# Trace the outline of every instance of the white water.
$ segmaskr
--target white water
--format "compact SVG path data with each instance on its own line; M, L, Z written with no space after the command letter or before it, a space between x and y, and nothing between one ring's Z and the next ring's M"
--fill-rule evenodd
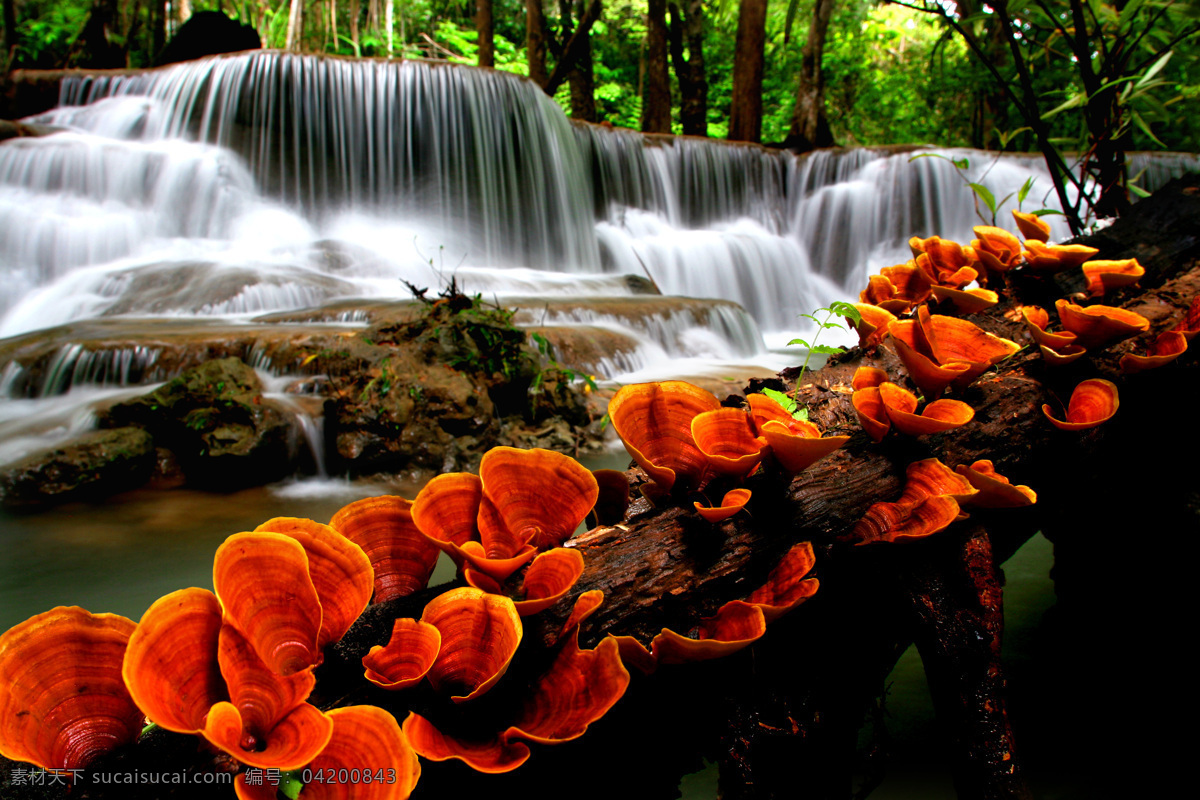
M983 183L999 198L1014 193L1031 176L1036 185L1025 206L1054 205L1040 161L965 151L944 154L972 162L963 175L946 159L870 150L824 151L806 157L698 139L647 139L634 132L571 124L537 86L503 73L414 62L355 62L266 52L205 60L131 77L66 80L60 108L36 119L64 132L0 145L0 338L106 317L246 318L354 298L407 298L406 282L438 289L453 277L467 290L532 309L545 299L572 298L576 305L527 322L607 330L638 343L585 366L620 382L690 372L718 374L734 363L775 370L795 357L777 352L791 337L812 335L796 315L857 295L870 271L909 258L906 242L913 235L969 240L979 219L967 180ZM40 386L16 380L21 367L2 364L4 386L47 397L86 384L124 385L169 377L155 372L153 343L97 352L67 340ZM749 315L719 303L702 315L687 303L641 315L627 276L649 277L664 294L732 301ZM1154 161L1143 183L1151 184L1198 162L1185 155L1174 164ZM628 298L627 309L616 311L584 298ZM1011 228L1010 200L997 217Z

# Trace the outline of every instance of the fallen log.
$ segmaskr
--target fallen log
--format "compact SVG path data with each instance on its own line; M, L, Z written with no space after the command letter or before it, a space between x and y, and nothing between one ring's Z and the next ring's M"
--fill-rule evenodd
M851 377L858 366L878 366L898 378L904 371L887 347L857 349L805 377L799 395L823 430L853 434L847 446L787 482L765 475L750 478L750 512L712 526L681 505L635 504L621 524L593 529L570 542L585 555L586 569L572 595L598 588L606 599L581 632L585 647L612 633L648 640L665 627L688 632L725 602L751 593L793 543L813 541L821 590L748 649L724 659L634 675L628 694L579 741L537 749L529 764L507 775L480 775L455 762L426 762L414 797L464 796L475 790L502 797L675 797L681 774L701 768L703 757L720 763L722 797L863 797L879 771L878 758L860 762L856 741L900 653L914 641L922 655L938 713L950 731L945 750L960 798L1029 798L1009 711L1000 648L1003 624L1001 563L1040 528L1056 542L1056 578L1076 632L1078 679L1097 692L1095 721L1112 712L1105 679L1089 668L1101 655L1144 693L1161 700L1174 686L1153 686L1142 654L1170 651L1155 635L1173 625L1157 609L1179 607L1184 565L1169 549L1196 530L1194 480L1176 465L1200 437L1172 397L1200 384L1194 352L1156 371L1123 377L1116 363L1135 341L1054 372L1028 347L980 378L961 397L976 409L973 423L948 433L872 442L859 428L849 395ZM926 540L855 547L850 531L871 505L898 497L907 463L932 456L953 467L991 458L998 472L1039 492L1038 504L1024 509L981 511ZM1140 205L1105 235L1136 242L1140 223L1160 231L1174 223L1156 224L1166 213L1181 226L1172 246L1141 256L1148 272L1140 288L1125 289L1116 304L1150 311L1152 336L1174 324L1200 290L1200 251L1193 221L1200 218L1200 180L1192 178ZM425 709L437 702L424 694L399 698L363 682L361 660L371 646L386 642L396 616L416 616L440 587L368 609L345 638L331 648L318 675L318 706L376 703L403 719L409 708ZM197 739L157 731L93 770L211 771L236 767L197 745ZM1111 421L1087 432L1061 431L1047 423L1040 406L1066 400L1077 381L1098 375L1119 383L1122 409ZM1120 746L1138 752L1160 746L1164 737L1148 735L1141 705L1115 712L1127 729L1097 742L1097 754ZM212 797L213 787L89 787L87 797ZM526 640L548 645L557 635L570 608L564 603L526 621ZM988 331L1024 343L1023 327L1005 316L1011 301L970 319ZM2 797L62 797L62 789L15 784L11 763L0 764ZM1113 629L1128 637L1131 650L1121 655L1102 649ZM1041 280L1015 290L1046 295L1073 289ZM1130 774L1106 759L1103 778L1116 783ZM535 649L518 657L530 668L545 656ZM1150 519L1161 520L1152 534L1141 533ZM500 700L484 713L503 714Z

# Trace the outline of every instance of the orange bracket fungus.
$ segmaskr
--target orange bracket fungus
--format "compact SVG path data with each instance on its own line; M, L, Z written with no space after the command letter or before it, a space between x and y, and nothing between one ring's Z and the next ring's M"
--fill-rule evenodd
M809 421L796 419L774 400L759 393L747 395L754 426L762 440L768 445L775 459L785 471L794 474L799 472L840 448L849 440L849 436L822 437L820 428Z
M979 312L999 303L999 295L993 291L980 288L966 289L966 290L940 286L934 286L932 290L934 297L940 302L950 304L957 312L969 314Z
M1026 241L1033 240L1044 242L1048 241L1051 230L1050 225L1035 214L1022 212L1014 209L1012 213L1019 231Z
M943 496L950 496L961 505L970 501L978 491L968 479L951 469L935 457L910 463L906 469L906 484L901 496L896 502L902 504L915 505L928 497Z
M968 321L942 315L929 315L927 308L921 307L915 320L901 320L891 326L890 333L898 354L914 382L929 396L937 397L951 384L961 391L991 366L1021 349L1016 343L986 332Z
M435 662L427 674L437 692L451 692L453 702L460 703L479 697L496 684L507 670L523 635L521 619L511 599L470 587L460 587L443 593L427 603L420 621L438 628L442 643Z
M1145 356L1133 354L1126 354L1120 358L1119 367L1124 374L1133 374L1162 366L1173 361L1186 352L1188 346L1187 337L1183 332L1176 330L1171 330L1162 333L1151 343Z
M294 539L283 534L262 532L233 534L217 549L214 561L214 584L226 621L243 633L254 649L271 670L281 675L289 675L317 664L321 658L318 644L322 615L318 594L308 573L308 558L303 547Z
M373 585L373 570L369 559L362 548L329 526L304 518L279 517L269 520L256 528L255 532L275 532L291 537L302 545L308 560L308 574L317 593L321 609L321 625L317 649L322 651L327 644L340 640L369 603Z
M1182 333L1189 342L1200 330L1200 294L1191 301L1188 309L1185 313L1183 318L1172 330Z
M1036 271L1051 274L1081 266L1086 261L1099 252L1097 248L1081 245L1047 245L1035 240L1028 240L1023 255L1029 268Z
M1055 302L1063 328L1076 335L1078 344L1090 350L1100 349L1121 340L1145 332L1149 327L1149 320L1139 314L1123 309L1100 305L1082 307L1061 299Z
M940 399L926 405L919 415L915 412L918 404L917 397L905 389L886 381L877 388L885 412L892 425L903 433L914 436L943 432L960 427L974 419L974 410L968 405L960 401L947 399Z
M316 681L310 668L284 677L269 668L235 627L223 623L217 598L206 590L194 588L168 594L151 605L134 631L122 668L124 679L134 700L148 718L167 730L198 734L244 763L263 768L296 769L306 765L326 744L332 727L318 709L305 702Z
M763 611L765 622L771 623L816 593L820 582L814 577L805 577L815 565L815 556L811 542L801 542L790 549L770 573L765 584L745 598L746 603L757 606Z
M448 473L435 477L421 491L412 505L412 516L420 531L461 566L466 564L500 582L531 560L538 551L555 547L568 539L596 504L600 489L592 473L570 457L547 450L500 447L491 449L481 461L479 477L465 473Z
M1052 333L1048 331L1049 315L1046 310L1038 306L1019 306L1022 319L1035 343L1057 350L1069 345L1074 345L1076 341L1076 335L1071 332Z
M1003 273L1014 267L1020 262L1022 250L1021 242L1009 231L993 226L977 226L972 229L978 238L972 241L971 245L982 263L989 271Z
M960 510L957 502L950 496L929 496L914 505L902 503L875 503L853 528L850 537L856 545L879 541L893 542L927 537L944 529L959 517Z
M859 311L860 317L858 321L849 318L848 323L858 333L860 346L868 346L880 344L887 335L888 328L897 318L891 311L869 303L860 302L852 305Z
M710 461L693 441L691 422L699 414L720 408L719 400L709 392L684 381L657 382L622 386L610 401L608 409L614 429L635 461L664 493L671 491L677 483L684 492L702 488L710 476Z
M477 731L468 736L446 734L431 720L412 712L402 726L415 751L425 758L438 761L458 759L477 771L488 773L508 772L522 765L531 755L527 742L554 744L575 739L583 735L591 723L599 719L624 695L631 678L622 661L617 641L610 636L590 651L578 647L578 625L597 608L602 599L601 593L593 591L581 595L558 641L558 650L550 666L532 685L532 691L523 700L515 717L503 732L482 735Z
M206 589L188 588L168 594L154 602L144 614L130 638L122 669L124 681L136 703L150 720L168 730L181 733L200 733L204 727L204 720L213 704L229 698L218 660L218 644L222 621L220 604L215 595Z
M395 619L391 636L386 646L374 646L362 660L367 680L386 690L397 690L411 687L420 682L433 666L441 647L441 633L435 626L421 621L407 618Z
M1028 506L1036 503L1037 495L1030 487L1023 485L1014 485L1005 477L997 473L991 460L979 460L969 466L963 465L956 466L956 471L965 477L977 492L964 502L982 508L1008 508Z
M694 443L707 458L711 469L720 475L739 481L745 478L761 463L767 443L757 436L752 416L740 408L720 408L699 414L691 421L691 432Z
M1102 379L1090 379L1079 383L1071 395L1066 414L1066 420L1059 420L1053 416L1049 405L1044 404L1041 409L1049 421L1058 428L1065 430L1081 430L1095 427L1111 418L1116 412L1119 406L1118 388L1112 382Z
M751 491L743 488L731 490L724 495L720 506L714 507L703 506L698 502L693 503L695 509L702 518L711 523L718 523L733 516L743 509L751 497Z
M521 600L514 599L515 608L522 617L538 613L552 606L564 597L582 574L584 567L584 558L578 550L570 548L555 548L538 555L524 572L520 592ZM495 594L504 594L502 584L469 568L464 571L464 577L470 586Z
M388 712L375 706L363 705L333 709L325 714L332 724L332 734L326 746L307 766L307 771L317 778L305 784L301 796L308 800L404 800L410 796L419 779L421 771L417 756L395 718ZM235 784L238 800L274 800L277 787L268 782L251 786L242 774Z
M632 636L613 636L620 650L622 660L648 674L654 672L660 665L681 664L720 658L741 650L765 634L767 624L764 609L757 604L735 600L724 603L713 617L701 619L695 639L665 628L654 637L649 648Z
M1135 258L1120 260L1098 260L1088 261L1082 264L1082 270L1087 280L1088 293L1092 297L1100 297L1110 290L1120 288L1134 284L1144 276L1145 270Z
M510 447L494 447L484 455L478 468L484 497L496 511L495 518L485 513L488 504L481 505L480 524L481 537L486 537L493 522L502 527L506 534L541 551L559 546L569 538L595 505L599 492L596 480L590 471L568 456L545 449L524 450Z
M24 621L0 636L0 755L51 770L81 769L100 756L135 741L143 726L143 716L123 682L121 670L127 644L136 625L129 619L113 614L93 615L81 608L60 606Z
M385 495L363 499L347 505L334 515L328 525L362 548L368 558L374 573L373 602L380 603L406 596L426 587L436 564L440 550L423 535L412 520L411 501L401 497Z
M311 761L326 745L332 732L332 725L328 718L306 700L316 683L311 669L284 677L270 671L236 629L225 624L219 633L218 656L220 671L228 687L229 701L216 702L207 714L202 734L207 740L244 763L261 768L296 769Z

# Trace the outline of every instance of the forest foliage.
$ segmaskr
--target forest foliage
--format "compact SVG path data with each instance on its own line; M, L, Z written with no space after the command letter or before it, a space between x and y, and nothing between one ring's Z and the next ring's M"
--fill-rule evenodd
M828 126L836 143L846 146L913 143L1033 150L1039 146L1018 106L997 89L995 75L955 30L953 21L975 33L997 70L1016 85L1018 78L1012 55L995 49L993 9L978 2L835 0L821 59ZM150 66L170 33L193 11L218 10L257 29L266 48L287 46L290 25L299 5L299 27L292 32L294 50L373 57L417 57L476 63L476 0L201 0L149 3L138 0L4 0L7 48L0 66L35 69L87 64L81 42L90 18L106 9L106 35L128 67ZM1200 150L1200 40L1192 27L1199 17L1197 0L1013 0L1006 6L1051 138L1062 148L1088 147L1082 108L1071 46L1071 6L1079 6L1097 25L1101 42L1136 12L1153 24L1122 45L1147 53L1173 51L1147 90L1125 93L1129 110L1123 143L1132 149ZM596 120L619 126L640 128L647 71L647 0L607 0L590 34ZM797 77L815 0L778 0L767 7L763 62L761 142L782 142L787 138L797 94ZM703 1L703 54L707 83L707 136L725 137L729 129L739 5L735 0ZM496 68L527 75L526 20L528 1L492 0ZM549 31L562 39L583 15L584 0L541 1ZM681 133L679 84L672 73L672 129ZM564 81L555 97L571 113L570 89ZM1124 65L1144 75L1152 61L1139 57ZM1046 114L1074 98L1077 104L1055 114ZM1135 84L1118 74L1118 91ZM550 45L551 66L560 55ZM795 24L787 37L789 14Z

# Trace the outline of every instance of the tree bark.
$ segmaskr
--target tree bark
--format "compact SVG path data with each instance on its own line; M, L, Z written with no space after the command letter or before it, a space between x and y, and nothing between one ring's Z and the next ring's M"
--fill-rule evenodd
M790 148L805 151L834 144L826 115L825 90L825 80L822 65L824 43L836 0L815 0L813 13L808 35L803 48L798 90L789 133L786 144Z
M3 41L4 45L3 62L6 70L12 67L10 59L15 57L15 51L18 46L17 25L15 9L15 0L3 0Z
M707 136L707 82L703 48L705 19L702 0L674 0L668 4L671 15L668 29L672 64L679 84L680 96L680 121L684 135Z
M762 113L762 96L767 0L741 0L736 34L732 86L732 93L728 139L742 141L757 142L761 141Z
M303 0L290 0L290 8L285 43L285 50L299 50L303 30L304 8Z
M563 45L561 54L553 71L544 84L545 91L552 96L576 67L585 52L590 52L590 29L599 18L602 12L602 0L591 0L576 29L572 32L568 41Z
M671 133L671 102L668 66L668 48L666 18L667 0L648 0L646 46L646 76L643 94L641 131L652 133Z
M549 79L546 61L547 37L546 22L543 11L541 0L525 0L526 14L526 52L529 78L543 88L547 86Z
M476 0L476 8L475 23L477 32L478 50L478 56L477 65L483 67L495 67L493 4L493 0Z

